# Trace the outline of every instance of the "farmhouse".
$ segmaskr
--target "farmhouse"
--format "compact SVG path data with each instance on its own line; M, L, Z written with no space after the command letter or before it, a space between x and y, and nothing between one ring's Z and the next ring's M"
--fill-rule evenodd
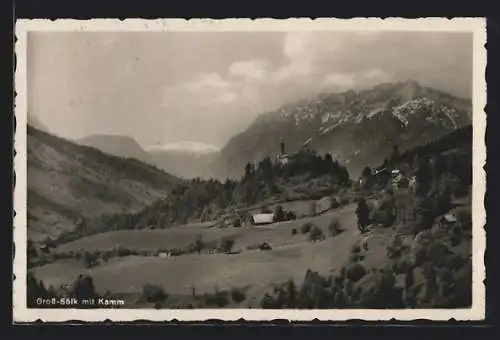
M274 213L259 213L257 214L253 214L251 217L251 223L254 225L261 225L272 224L274 221Z
M321 214L331 209L333 205L333 199L330 197L326 196L315 202L315 210L316 214Z
M442 227L445 227L453 225L457 222L457 217L452 213L448 213L450 214L446 214L441 218L440 223Z

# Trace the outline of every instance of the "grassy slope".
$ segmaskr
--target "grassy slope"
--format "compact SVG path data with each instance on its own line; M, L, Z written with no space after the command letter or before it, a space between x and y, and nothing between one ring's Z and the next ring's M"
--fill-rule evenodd
M159 284L165 287L166 291L174 293L189 293L192 285L195 284L197 292L212 292L216 284L221 289L240 286L253 285L253 290L266 287L273 282L278 282L292 278L299 282L308 268L328 274L331 269L337 268L344 264L348 257L352 244L357 241L359 235L355 223L354 205L343 209L331 212L321 216L309 218L262 227L246 227L239 229L218 230L195 227L175 227L167 230L146 232L140 231L129 234L122 232L96 235L104 240L94 239L77 241L97 245L101 242L106 246L128 239L138 245L155 246L163 240L166 246L180 246L179 237L191 242L196 235L201 234L207 239L211 237L218 238L224 234L231 233L236 237L235 250L264 241L269 242L274 250L264 252L258 251L245 251L240 254L229 255L221 254L210 255L206 254L197 254L166 258L130 256L111 260L107 263L88 270L82 270L93 277L98 290L109 290L122 293L131 292L140 292L144 284L149 283ZM314 244L309 243L305 235L299 234L292 236L291 231L309 221L321 228L326 235L328 225L333 217L337 217L346 230L335 238L327 237L325 242ZM72 282L81 269L70 269L58 262L34 269L35 275L49 284L59 285ZM83 244L65 245L65 249L78 249Z
M28 126L27 148L28 180L28 225L29 237L36 240L49 236L54 236L65 230L71 229L80 216L89 217L112 212L132 211L141 208L167 193L169 188L178 180L169 174L135 160L111 156L89 147L82 146L37 130Z

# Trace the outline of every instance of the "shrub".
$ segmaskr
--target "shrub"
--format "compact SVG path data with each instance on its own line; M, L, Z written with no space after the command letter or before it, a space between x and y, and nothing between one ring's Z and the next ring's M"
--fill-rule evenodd
M143 286L142 295L145 301L152 303L160 303L166 300L167 296L167 295L164 290L163 287L157 285L147 284Z
M285 221L286 217L285 213L282 206L281 205L277 205L275 209L274 218L274 222L278 222Z
M334 218L330 223L328 228L331 236L335 236L339 234L343 231L338 220L339 219Z
M72 295L79 299L84 299L93 298L97 296L94 285L92 277L87 275L80 275L75 282L72 287Z
M461 242L462 238L462 229L458 226L453 226L453 227L450 231L449 239L450 239L451 246L456 247L454 246L458 246Z
M311 230L309 234L309 240L312 241L320 240L324 239L324 236L322 230L315 226L311 229Z
M413 269L414 265L415 265L414 261L410 258L405 257L398 260L394 261L392 268L394 273L399 274L407 273L409 270Z
M349 198L345 197L341 199L340 204L343 206L348 205L350 202Z
M433 242L428 246L426 254L426 258L434 263L436 263L442 258L450 253L449 249L444 245L445 244Z
M356 254L360 252L361 250L361 248L359 244L357 243L355 243L351 248L351 253Z
M293 211L287 211L285 215L286 220L296 220L297 216L296 215Z
M228 295L227 291L223 292L221 291L217 291L213 294L210 294L206 296L206 304L209 306L215 306L221 308L227 306L229 303Z
M236 303L240 303L246 299L246 296L244 292L235 288L232 288L230 292L231 296L231 299Z
M313 226L312 223L309 222L302 225L301 229L301 233L304 234L309 233L311 230Z
M219 250L227 254L231 252L235 242L233 239L225 237L226 238L222 238L220 243Z
M293 228L291 232L292 235L296 235L297 233L297 229L295 228Z
M471 212L462 210L458 212L457 211L457 216L458 224L463 231L471 231L472 229L472 219Z
M266 293L263 297L260 303L261 308L266 309L272 309L276 307L276 302L272 296L268 293Z
M364 267L359 263L353 263L347 267L346 274L347 279L348 279L353 282L356 282L360 280L366 273L366 271Z
M414 254L414 258L415 266L419 267L420 266L427 260L427 251L426 246L419 246L415 249Z
M259 250L264 251L268 250L272 250L272 247L266 242L259 244Z

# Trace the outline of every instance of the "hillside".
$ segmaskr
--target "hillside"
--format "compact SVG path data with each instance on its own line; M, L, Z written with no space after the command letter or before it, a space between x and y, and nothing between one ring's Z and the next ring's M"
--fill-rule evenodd
M128 136L112 135L96 134L77 140L79 144L96 148L106 153L120 157L133 158L150 164L154 164L154 162L149 154L132 138Z
M76 282L80 273L92 278L92 289L98 294L111 294L127 299L127 308L296 308L300 309L347 308L379 309L426 308L470 308L472 301L472 279L471 158L471 126L466 126L435 142L431 142L402 154L400 158L385 163L390 167L409 170L406 175L416 175L416 190L409 190L400 180L396 186L389 176L380 188L374 183L363 188L350 188L360 199L357 204L346 204L319 214L304 214L312 202L304 200L283 203L283 208L294 212L298 218L262 226L243 224L238 227L214 228L212 224L196 223L156 230L120 230L114 229L56 246L31 268L33 292L39 280L56 289L61 286L60 296L79 293L63 290L64 286ZM239 183L221 184L213 180L206 182L197 180L184 183L173 191L173 198L184 207L203 205L209 201L211 192L228 190ZM131 220L130 226L163 228L153 225L161 214L167 215L178 211L165 206L166 201L159 201L138 215L114 221L117 226ZM252 177L266 171L265 159L255 171L249 168L242 182L248 181L253 188ZM366 200L366 227L360 228L360 202ZM212 251L228 241L232 242L230 251ZM454 222L444 216L455 216ZM403 195L412 196L408 202ZM260 248L264 241L268 248ZM155 297L147 291L156 291Z
M261 159L267 156L274 158L279 151L280 139L284 142L288 153L295 152L310 138L309 146L320 153L331 153L333 157L347 164L350 173L357 176L365 165L376 165L380 160L389 155L394 145L398 145L402 151L408 150L444 136L460 127L470 123L471 101L458 98L438 90L422 86L414 81L400 83L384 83L367 90L356 92L352 90L343 93L323 94L311 99L300 101L286 105L275 111L261 114L247 130L231 139L212 166L219 177L237 177L246 162Z
M167 194L169 190L179 179L158 169L133 159L122 158L106 154L94 148L79 145L64 139L56 137L28 126L27 132L28 196L28 237L35 240L50 236L54 237L67 230L72 230L77 223L82 223L85 219L108 213L136 211Z

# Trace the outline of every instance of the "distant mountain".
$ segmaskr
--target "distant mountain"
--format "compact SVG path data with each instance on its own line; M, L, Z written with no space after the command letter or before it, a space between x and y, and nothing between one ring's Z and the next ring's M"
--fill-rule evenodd
M380 160L389 155L394 145L398 145L401 151L407 150L444 136L461 127L471 123L472 101L459 98L438 90L422 86L414 81L395 83L385 83L366 90L322 94L314 98L300 101L286 105L275 111L262 114L255 120L247 130L231 139L212 166L219 177L236 177L241 176L246 163L269 156L274 158L280 149L280 139L284 142L288 153L298 151L308 139L310 147L321 153L329 152L341 162L346 164L353 177L357 177L364 166L378 164Z
M206 179L212 177L212 173L210 167L215 160L220 150L215 146L207 144L195 142L182 142L163 145L158 145L147 147L146 149L157 166L171 174L184 178L194 178L198 177Z
M152 166L131 158L123 158L109 155L91 147L83 146L38 130L28 125L27 136L27 155L28 173L27 177L28 205L28 237L35 240L50 236L54 237L65 231L74 229L77 224L84 220L104 214L137 211L166 195L179 179Z
M152 165L154 162L150 156L132 137L126 136L114 135L96 134L77 140L77 143L96 148L106 153L119 157L134 158Z

